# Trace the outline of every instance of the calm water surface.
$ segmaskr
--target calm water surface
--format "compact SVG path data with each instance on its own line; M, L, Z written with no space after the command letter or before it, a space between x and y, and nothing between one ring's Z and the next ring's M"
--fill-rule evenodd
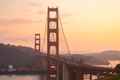
M39 75L32 75L18 76L14 75L8 76L3 75L5 76L0 76L0 80L44 80L42 79L44 78ZM108 67L112 67L113 68L117 65L115 64L120 64L120 61L109 61L110 63L111 64L106 66ZM86 80L87 80L87 79L86 78Z
M14 75L8 76L7 76L3 75L5 76L0 76L0 80L41 80L41 77L37 75L32 76L32 75L19 76Z

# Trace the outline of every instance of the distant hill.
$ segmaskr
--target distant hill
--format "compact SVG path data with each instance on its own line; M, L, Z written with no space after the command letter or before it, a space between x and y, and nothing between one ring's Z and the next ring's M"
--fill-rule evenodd
M77 61L83 62L87 64L90 64L90 65L108 65L110 63L107 60L101 59L100 58L97 58L93 56L89 56L89 55L73 54L71 56L65 55L65 57L73 58L75 60ZM72 56L72 57L71 57Z
M33 63L40 62L38 61L43 61L44 57L41 55L36 55L33 49L31 48L17 46L19 47L16 46L14 46L8 45L0 44L0 67L8 67L8 65L13 65L17 67L20 66L18 67L23 66L27 66L31 67Z
M16 46L10 45L0 44L0 67L8 67L8 65L13 65L17 67L23 66L27 66L32 67L32 66L36 67L40 67L39 66L43 68L45 68L46 62L46 58L44 54L42 53L36 53L32 48L20 46ZM105 59L97 58L97 54L96 57L93 53L93 55L83 55L78 54L74 54L70 55L63 55L63 57L67 58L71 58L71 55L74 60L86 63L86 64L99 65L109 64L107 60ZM37 65L37 66L34 65L38 64ZM100 56L102 56L101 54Z
M120 51L110 50L106 51L105 51L98 53L86 54L85 55L94 57L98 59L109 60L120 60Z

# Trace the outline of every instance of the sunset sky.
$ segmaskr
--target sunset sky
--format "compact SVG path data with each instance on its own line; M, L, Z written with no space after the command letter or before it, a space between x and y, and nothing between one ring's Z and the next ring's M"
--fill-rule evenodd
M46 17L47 7L49 6L53 6L51 7L58 5L59 9L60 16L62 20L64 31L68 40L69 45L72 52L96 52L106 50L120 50L120 0L0 0L0 43L8 43L18 45L28 46L33 47L34 37L35 32L40 32L43 43L43 39L46 23ZM61 45L65 45L61 35Z

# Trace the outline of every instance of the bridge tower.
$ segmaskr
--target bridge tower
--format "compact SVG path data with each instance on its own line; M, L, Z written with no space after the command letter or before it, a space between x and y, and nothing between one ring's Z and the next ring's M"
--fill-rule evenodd
M58 19L58 8L52 8L48 7L47 18L47 51L48 61L47 59L48 63L48 71L47 80L59 80L59 63L55 62L55 61L50 59L50 57L54 56L55 57L59 58L59 34Z
M40 53L40 35L41 34L37 33L35 35L35 51L39 51Z

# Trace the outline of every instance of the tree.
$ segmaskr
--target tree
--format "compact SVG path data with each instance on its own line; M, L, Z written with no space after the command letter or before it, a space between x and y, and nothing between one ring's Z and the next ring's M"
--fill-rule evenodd
M119 74L120 74L120 64L118 64L115 68L115 72Z

